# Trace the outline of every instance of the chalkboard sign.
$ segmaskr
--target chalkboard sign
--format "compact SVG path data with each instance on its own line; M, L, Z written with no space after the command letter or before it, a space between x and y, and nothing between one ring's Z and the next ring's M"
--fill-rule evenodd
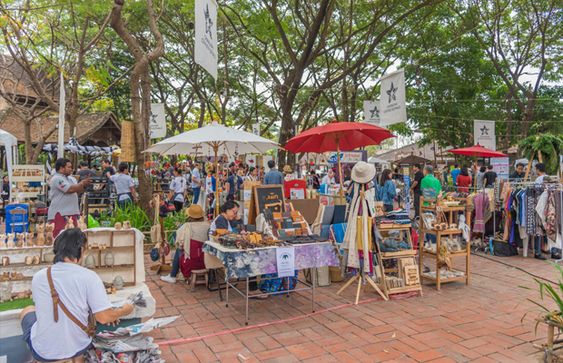
M283 212L284 196L283 185L263 185L259 186L254 186L254 202L256 213L256 215L262 213L264 209L269 209L275 212Z

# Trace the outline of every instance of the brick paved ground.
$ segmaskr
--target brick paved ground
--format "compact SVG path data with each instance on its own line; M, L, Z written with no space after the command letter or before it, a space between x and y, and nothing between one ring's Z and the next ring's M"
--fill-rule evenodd
M540 326L536 335L533 331L538 310L526 298L539 298L532 276L518 269L475 256L471 259L473 273L470 286L459 283L443 285L442 292L437 292L432 286L424 286L424 297L414 297L386 302L374 299L376 295L370 292L363 294L364 303L357 306L349 305L354 293L352 288L340 297L335 294L341 283L317 290L317 310L325 310L309 316L310 303L308 294L295 294L288 298L281 296L261 301L251 301L250 328L233 333L229 330L244 328L244 304L242 298L234 296L228 309L219 301L217 293L212 293L199 286L193 294L184 283L170 284L162 282L150 271L147 284L157 301L157 316L181 315L174 324L152 333L158 342L181 338L190 339L180 344L162 346L164 357L170 362L254 362L258 361L271 362L381 362L385 361L404 362L531 362L538 361L537 351L532 344L545 341L545 328ZM547 262L514 257L496 260L508 263L539 276L556 281L557 275ZM520 286L527 286L535 290L526 290Z

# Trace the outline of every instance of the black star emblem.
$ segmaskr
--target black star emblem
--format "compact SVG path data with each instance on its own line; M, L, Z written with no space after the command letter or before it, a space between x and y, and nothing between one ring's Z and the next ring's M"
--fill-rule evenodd
M369 110L371 116L370 117L371 119L378 118L379 118L379 111L377 106L375 104L374 107L372 110Z
M488 135L488 133L489 129L485 126L487 125L482 125L484 126L480 129L481 133L481 136Z
M157 120L156 119L157 115L152 113L150 115L150 123L155 124L157 124Z
M389 97L388 103L392 103L391 102L396 100L396 93L398 89L398 87L395 87L392 81L391 84L390 89L386 91L386 92Z
M206 4L206 7L204 11L205 23L205 31L211 40L212 38L212 32L213 22L210 16L208 4Z

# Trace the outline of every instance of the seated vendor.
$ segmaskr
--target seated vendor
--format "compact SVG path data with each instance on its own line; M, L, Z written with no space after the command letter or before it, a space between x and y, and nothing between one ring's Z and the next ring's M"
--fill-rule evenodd
M230 232L233 232L237 230L238 220L238 216L239 204L234 201L227 201L221 206L220 211L221 212L215 219L210 226L209 235L215 235L218 229L226 230Z
M193 256L194 252L191 252L192 242L199 245L200 250L207 237L209 227L209 222L204 220L204 212L201 206L197 204L193 204L185 210L187 218L186 223L178 229L176 236L176 249L173 260L171 274L160 277L160 280L171 283L175 283L177 275L181 271L187 280L189 279L192 270L204 269L205 267L202 257Z
M106 324L115 322L120 318L131 313L134 307L130 304L125 304L120 308L113 309L101 279L94 271L85 268L80 265L86 242L86 235L77 228L62 231L55 241L53 250L55 254L54 265L35 273L32 280L32 294L35 305L23 309L20 315L23 337L30 349L34 359L42 362L55 361L76 358L75 361L80 362L84 353L92 346L92 335L95 330L95 322Z

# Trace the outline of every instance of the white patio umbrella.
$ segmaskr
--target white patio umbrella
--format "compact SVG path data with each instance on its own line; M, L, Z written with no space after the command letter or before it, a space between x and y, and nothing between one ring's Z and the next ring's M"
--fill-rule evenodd
M249 132L227 127L214 122L212 124L171 137L161 141L153 145L143 152L157 153L161 155L184 155L196 153L206 155L214 154L215 158L215 167L216 173L219 152L231 156L239 154L249 154L253 153L262 154L269 150L280 147L277 143ZM218 188L217 186L216 204L215 213L218 211Z
M12 182L12 165L17 163L17 143L18 141L16 137L4 130L0 129L0 145L5 147L6 160L6 164L8 175L9 184L11 190Z

